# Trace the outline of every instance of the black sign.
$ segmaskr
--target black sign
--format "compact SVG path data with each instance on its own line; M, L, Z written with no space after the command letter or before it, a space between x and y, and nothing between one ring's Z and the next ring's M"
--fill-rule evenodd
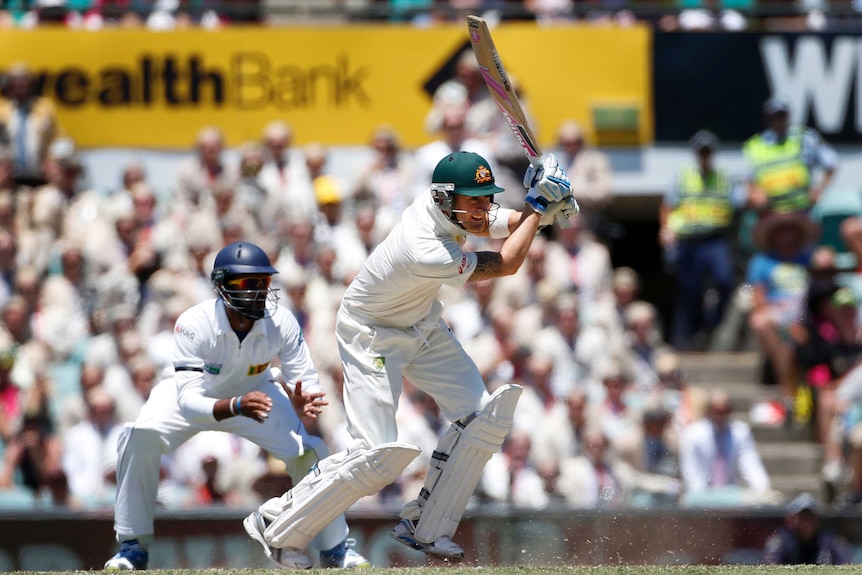
M740 142L763 129L762 105L769 97L778 96L789 102L793 121L815 128L830 142L859 143L862 139L862 91L856 84L862 85L862 34L680 33L656 33L654 37L654 93L656 140L675 142L688 140L698 129L711 129L725 142Z

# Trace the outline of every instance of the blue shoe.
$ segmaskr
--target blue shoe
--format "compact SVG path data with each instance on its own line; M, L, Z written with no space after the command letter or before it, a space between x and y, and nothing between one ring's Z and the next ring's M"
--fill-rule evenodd
M371 568L371 563L352 548L356 542L354 539L347 539L332 549L320 552L320 559L321 567L326 568Z
M136 539L121 542L120 551L105 563L104 570L109 571L132 570L146 570L148 563L148 551L140 545Z

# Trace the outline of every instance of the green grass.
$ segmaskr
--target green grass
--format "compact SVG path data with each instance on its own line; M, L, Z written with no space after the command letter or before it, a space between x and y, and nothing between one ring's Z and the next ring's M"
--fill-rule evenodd
M378 568L362 570L362 575L372 575L378 573L385 575L429 575L435 571L447 575L630 575L777 575L781 574L804 575L822 575L843 574L860 571L860 565L834 566L815 566L811 565L789 566L667 566L642 565L644 566L584 566L562 567L466 567L452 566L409 568ZM204 570L178 569L176 570L153 570L146 572L151 575L284 575L285 571L264 569L210 569ZM92 571L52 571L49 575L79 575L85 573L92 574ZM48 575L47 573L18 571L15 575Z

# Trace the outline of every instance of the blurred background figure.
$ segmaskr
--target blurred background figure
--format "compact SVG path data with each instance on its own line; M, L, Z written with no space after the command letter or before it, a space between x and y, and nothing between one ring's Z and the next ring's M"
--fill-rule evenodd
M846 542L843 538L821 524L822 507L812 493L802 493L796 497L787 505L784 525L780 527L767 540L764 547L763 563L771 565L843 565L851 562L850 553Z
M25 63L16 63L10 67L4 79L3 96L0 100L0 123L4 128L13 159L14 173L17 183L33 186L45 183L46 177L44 164L50 143L60 134L61 130L57 120L53 101L35 94L31 69Z
M566 120L558 127L557 136L558 157L561 165L565 166L571 181L573 194L581 209L580 218L584 220L587 228L595 232L600 232L600 225L603 220L601 211L612 201L612 173L610 161L607 155L600 150L589 147L585 144L583 130L574 120Z
M683 430L680 439L680 470L684 485L685 493L682 504L691 507L714 507L765 504L775 502L776 494L770 490L771 483L758 451L748 423L732 419L732 408L729 395L722 391L714 391L710 397L706 417L695 422Z
M677 350L684 351L703 347L707 338L723 317L735 284L734 269L730 240L735 210L745 202L728 173L714 164L714 156L719 146L718 139L709 131L699 131L691 140L690 145L696 157L695 163L684 167L679 173L674 184L665 197L660 210L659 219L661 225L659 239L664 250L665 261L673 271L676 289L670 342ZM714 303L710 306L705 297L708 289L713 289L716 295Z

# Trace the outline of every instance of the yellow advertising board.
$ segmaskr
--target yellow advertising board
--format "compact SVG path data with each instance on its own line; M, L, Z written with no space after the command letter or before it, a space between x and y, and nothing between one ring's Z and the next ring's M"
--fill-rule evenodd
M84 147L123 146L165 149L188 148L201 126L217 125L223 129L231 146L259 137L264 126L273 119L284 119L294 127L297 143L317 141L330 145L365 145L373 129L385 123L396 128L409 148L434 139L422 129L431 101L429 92L444 75L462 49L468 49L467 24L425 29L402 26L364 26L313 28L237 28L218 31L193 30L172 32L33 30L0 33L0 71L21 60L34 70L41 93L55 101L62 127ZM639 108L637 139L648 142L652 136L649 58L649 32L647 28L562 27L540 28L533 24L511 24L494 31L495 42L509 72L520 80L538 126L539 140L548 145L559 122L569 117L579 121L591 132L591 112L597 104L618 102Z

